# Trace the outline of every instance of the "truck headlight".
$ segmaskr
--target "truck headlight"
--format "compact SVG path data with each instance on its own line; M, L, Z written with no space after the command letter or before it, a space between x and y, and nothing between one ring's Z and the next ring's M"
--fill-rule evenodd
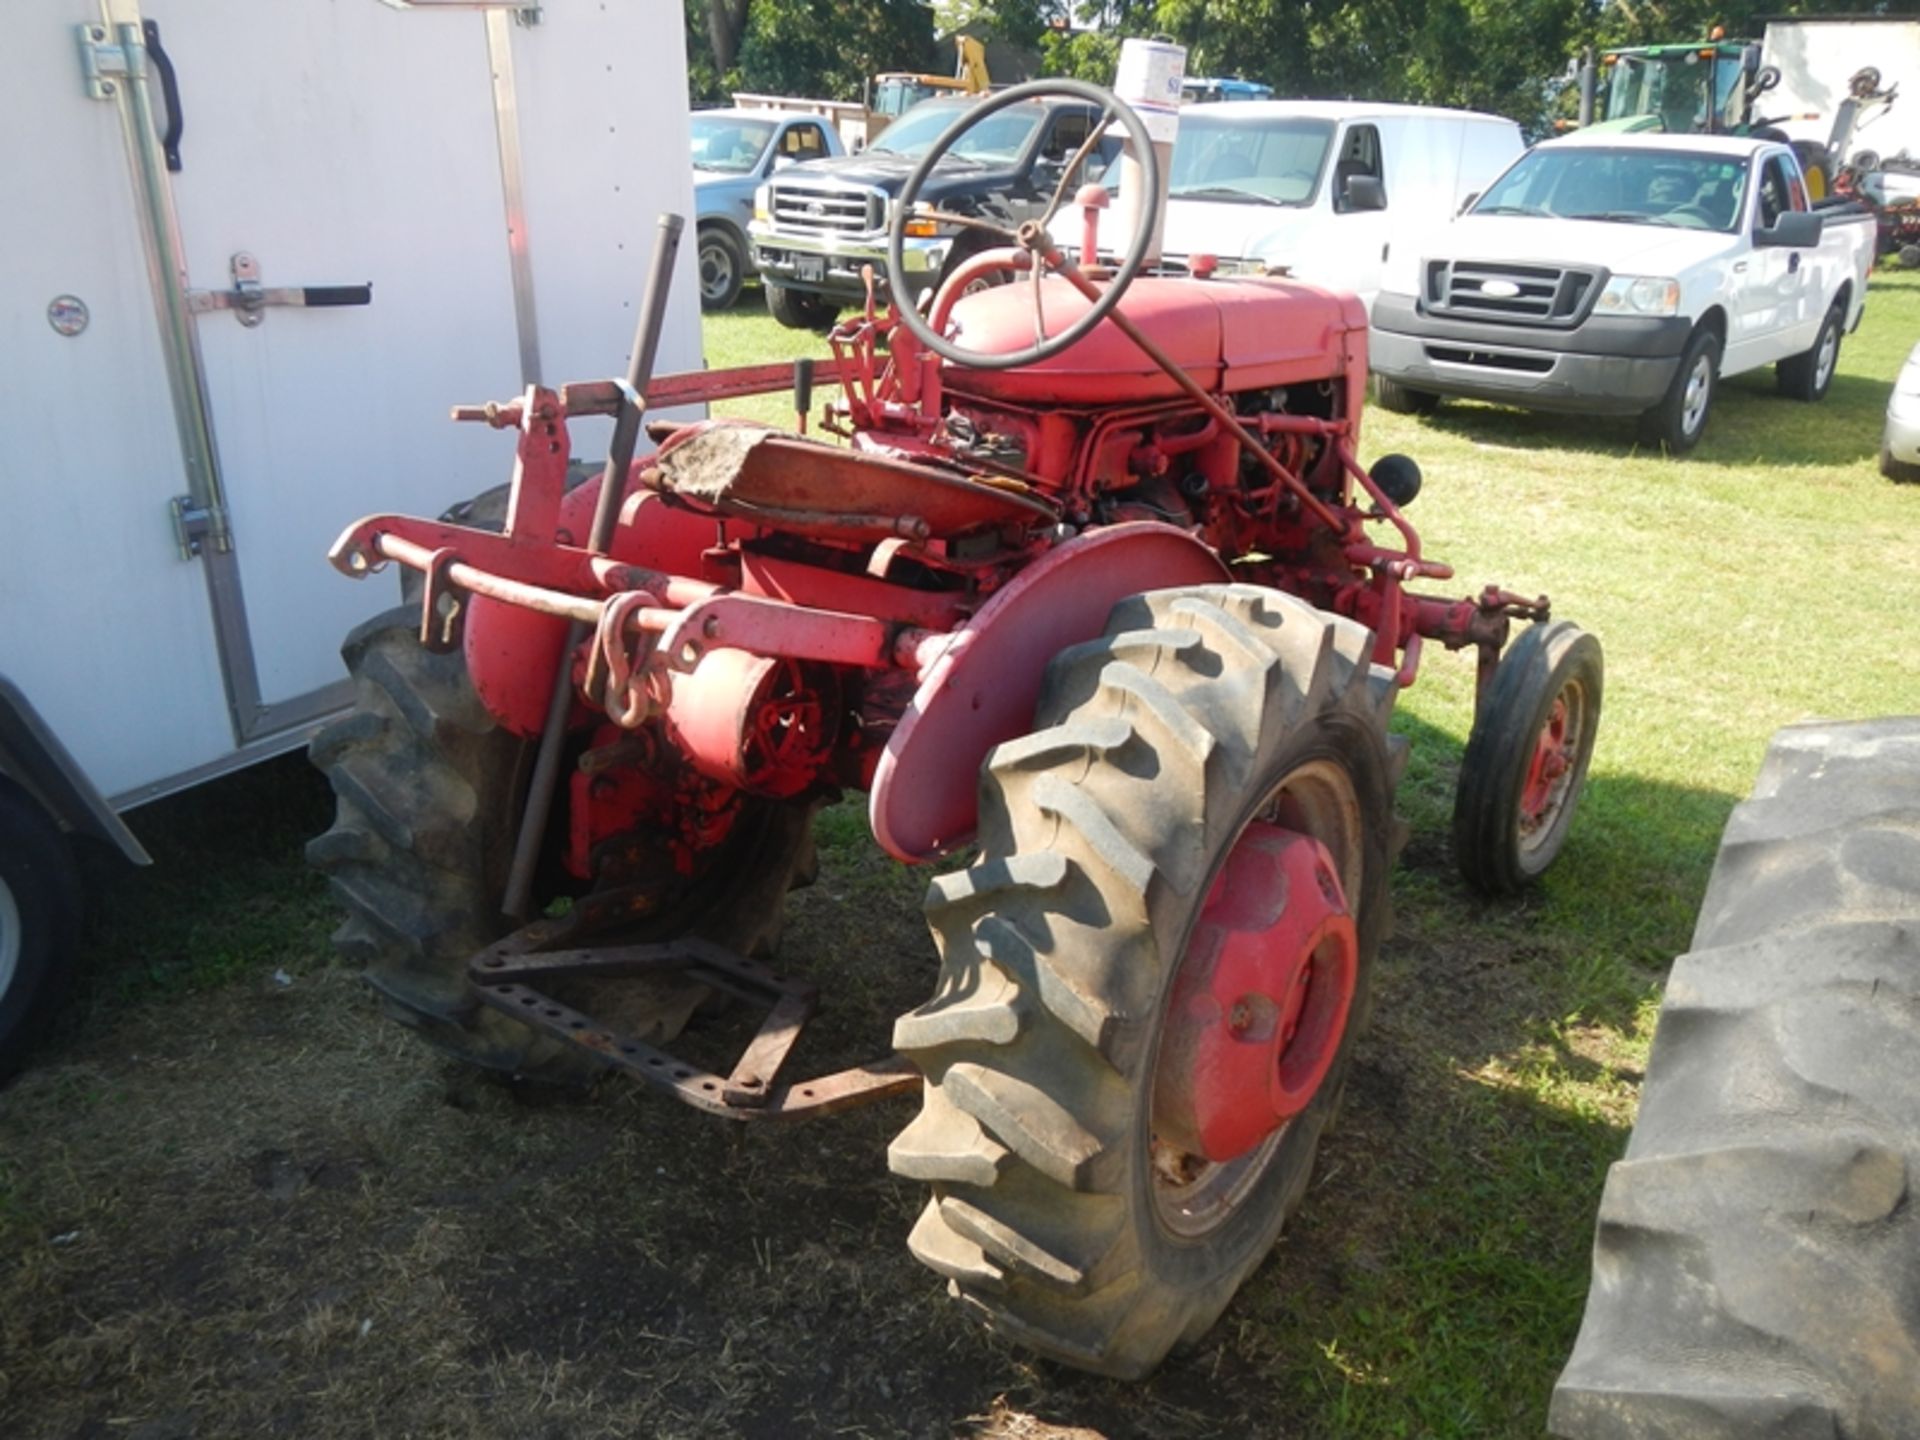
M769 221L771 216L770 184L762 184L755 189L753 197L753 218L757 221Z
M1662 277L1616 275L1607 282L1597 302L1596 313L1656 316L1671 316L1678 313L1680 302L1680 283L1674 278Z

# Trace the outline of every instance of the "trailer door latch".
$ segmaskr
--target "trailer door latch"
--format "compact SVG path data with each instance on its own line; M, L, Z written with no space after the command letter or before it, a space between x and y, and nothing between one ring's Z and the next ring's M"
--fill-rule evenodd
M192 289L187 292L188 309L196 315L218 310L232 310L242 325L251 328L263 322L267 307L298 307L307 308L369 305L373 296L371 283L347 286L268 287L262 285L259 262L250 252L236 252L229 260L234 288L220 291Z

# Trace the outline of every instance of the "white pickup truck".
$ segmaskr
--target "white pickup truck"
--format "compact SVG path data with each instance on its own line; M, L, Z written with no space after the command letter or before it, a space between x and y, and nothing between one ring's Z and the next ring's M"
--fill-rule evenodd
M1568 413L1640 416L1642 438L1678 453L1690 449L1703 433L1719 378L1772 364L1783 393L1810 402L1824 397L1833 377L1841 335L1858 326L1876 233L1871 215L1845 202L1810 209L1803 175L1790 147L1776 142L1723 136L1573 135L1538 146L1515 162L1460 216L1414 252L1398 255L1372 311L1371 361L1384 407L1405 412L1431 410L1441 396L1462 396Z

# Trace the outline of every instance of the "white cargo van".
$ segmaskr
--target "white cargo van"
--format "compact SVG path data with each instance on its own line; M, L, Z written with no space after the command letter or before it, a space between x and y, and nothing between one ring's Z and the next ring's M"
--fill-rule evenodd
M1466 199L1503 171L1526 148L1516 124L1504 117L1450 109L1371 103L1289 100L1184 109L1172 159L1164 243L1165 261L1176 267L1200 252L1217 257L1223 274L1263 267L1359 295L1370 307L1395 244L1412 243L1451 217ZM1102 237L1112 246L1123 238L1112 230Z

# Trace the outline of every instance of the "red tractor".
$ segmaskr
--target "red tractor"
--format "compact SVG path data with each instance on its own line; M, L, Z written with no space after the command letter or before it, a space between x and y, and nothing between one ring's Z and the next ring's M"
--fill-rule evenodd
M911 1092L922 1107L889 1150L892 1169L931 1188L909 1246L998 1330L1065 1363L1130 1378L1208 1328L1271 1246L1305 1183L1365 1019L1399 833L1391 802L1407 749L1387 723L1429 640L1478 654L1478 713L1463 765L1453 841L1468 878L1495 894L1537 877L1560 850L1583 783L1602 703L1599 645L1531 600L1490 587L1469 598L1434 598L1413 587L1450 578L1402 515L1420 474L1403 456L1361 470L1355 452L1367 373L1365 311L1356 299L1281 279L1142 275L1156 208L1144 203L1125 260L1102 269L1092 243L1102 190L1080 191L1086 230L1078 264L1036 223L969 260L918 313L897 259L907 218L983 224L915 205L923 180L961 131L1037 93L1067 91L1124 126L1154 194L1153 148L1134 112L1094 86L1051 80L1010 88L971 110L926 156L894 211L891 307L843 322L830 337L841 396L823 415L841 445L741 422L651 423L652 454L631 460L643 408L786 388L780 366L650 379L669 236L629 380L543 388L463 415L518 429L518 460L500 526L377 515L347 529L330 559L352 577L394 561L421 573L418 609L363 625L345 644L360 703L313 742L339 796L338 823L311 848L350 912L338 940L398 1012L473 1059L524 1074L591 1061L734 1120L793 1118ZM971 864L932 880L925 905L940 965L929 999L895 1023L891 1053L841 1073L795 1080L785 1066L815 994L766 968L788 888L807 876L813 810L847 789L865 790L878 844L908 864L971 853ZM716 991L762 1003L768 1015L728 1074L668 1051L697 999ZM568 422L586 414L617 417L606 472L570 488Z

